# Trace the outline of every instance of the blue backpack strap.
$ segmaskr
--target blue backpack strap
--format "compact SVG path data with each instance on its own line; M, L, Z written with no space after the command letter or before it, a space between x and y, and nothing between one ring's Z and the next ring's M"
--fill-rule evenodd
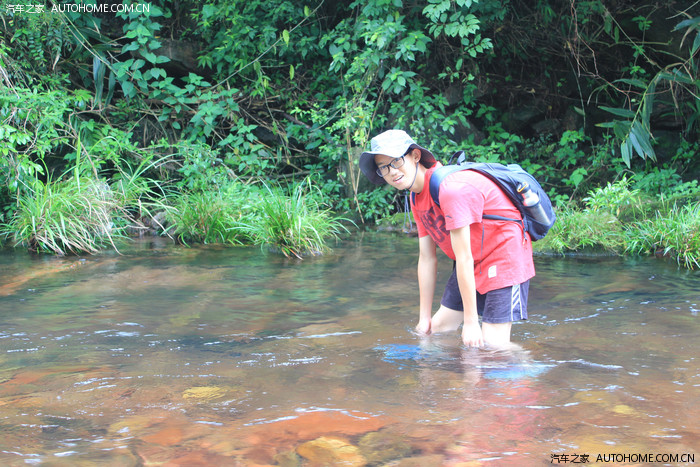
M433 173L430 180L429 187L431 197L436 204L440 207L439 198L440 185L446 177L456 172L470 169L471 167L476 165L476 163L463 162L458 165L449 165L437 168ZM503 216L488 214L483 214L481 218L491 220L510 221L519 223L523 228L523 236L527 229L524 220L511 218ZM461 157L464 153L461 151L452 156L452 160L457 156Z
M528 231L533 241L543 238L557 219L550 199L537 180L517 164L478 163L467 161L464 151L457 151L450 159L448 165L435 169L431 177L428 188L432 199L436 205L440 206L439 197L440 185L449 174L464 170L473 170L485 176L498 185L501 190L511 201L520 212L522 219L515 219L496 215L484 214L483 219L519 222L523 227L523 235ZM542 220L530 212L530 208L525 206L520 191L520 186L526 183L536 193L540 201L538 206L544 210L546 219ZM415 205L415 194L412 192L412 199Z
M457 172L461 171L466 169L467 167L460 165L448 165L437 168L433 173L430 180L429 185L429 189L431 197L436 204L440 207L439 198L440 185L445 178L451 174Z

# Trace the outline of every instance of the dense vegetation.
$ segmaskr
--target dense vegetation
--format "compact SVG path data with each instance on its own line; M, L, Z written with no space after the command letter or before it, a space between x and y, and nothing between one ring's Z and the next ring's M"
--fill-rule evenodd
M2 232L9 243L59 254L96 251L124 236L146 231L170 235L182 242L270 243L289 256L323 251L328 240L350 226L344 218L367 225L403 209L400 193L366 186L356 162L372 135L390 127L403 128L443 159L463 148L477 160L517 162L537 176L557 204L560 222L542 246L560 253L589 246L619 252L670 254L689 267L700 266L698 199L700 103L700 7L691 1L565 0L371 0L348 2L265 0L237 0L125 2L115 11L61 9L48 2L0 1L0 196Z

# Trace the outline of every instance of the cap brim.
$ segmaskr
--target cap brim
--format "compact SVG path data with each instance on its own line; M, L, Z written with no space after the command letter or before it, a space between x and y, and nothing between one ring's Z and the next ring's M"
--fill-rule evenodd
M386 183L386 181L376 173L377 167L374 158L375 155L384 153L378 152L366 151L361 154L359 163L361 170L368 179L375 185L381 185ZM436 161L434 155L428 150L414 143L406 151L417 148L421 150L421 156L420 163L426 167L432 167ZM402 156L394 157L395 159Z
M368 152L363 152L360 157L360 168L363 173L372 183L376 185L380 185L386 183L385 180L376 173L377 166L374 160L374 156L379 153Z

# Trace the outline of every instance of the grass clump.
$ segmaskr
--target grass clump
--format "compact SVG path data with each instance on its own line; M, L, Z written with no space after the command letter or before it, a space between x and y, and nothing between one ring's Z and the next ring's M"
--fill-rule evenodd
M323 207L322 194L312 186L310 182L306 181L295 185L292 194L287 194L281 187L256 186L235 182L228 184L225 189L214 191L198 191L180 196L168 216L168 233L184 244L192 243L228 243L240 245L255 244L266 246L287 256L300 258L306 255L320 254L329 251L328 240L338 237L340 233L347 231L342 219Z
M79 165L55 179L50 174L44 182L37 174L30 182L21 184L15 195L15 202L6 216L7 221L0 225L0 236L17 246L21 245L32 251L61 255L72 254L94 254L109 246L118 251L117 243L128 238L130 234L147 230L143 222L159 225L156 214L169 209L164 200L163 191L158 183L145 177L144 172L160 162L145 160L133 170L129 167L119 170L109 179L99 176L94 167L87 167L84 173L80 172Z
M216 243L226 243L240 245L250 242L250 238L241 224L246 222L253 211L252 206L245 206L246 195L233 196L229 192L215 191L203 191L201 192L187 193L178 197L172 209L167 216L169 226L166 232L184 244L195 243L211 244Z
M580 211L568 208L557 211L557 220L545 238L533 243L533 248L539 252L549 252L560 254L584 250L612 254L618 254L624 250L624 243L623 226L616 216L608 212L597 212L588 210Z
M642 204L642 196L639 189L630 189L631 181L625 177L613 183L608 182L606 186L598 188L589 192L587 197L583 198L586 212L600 213L599 212L612 214L618 218L627 218L640 211Z
M343 232L349 231L343 224L344 219L336 216L328 209L324 209L320 201L321 195L308 180L296 185L290 195L279 188L265 187L259 204L256 208L258 212L252 218L252 222L244 228L257 244L270 246L274 250L278 250L286 256L300 258L305 255L317 255L328 251L327 239L335 239Z
M37 179L25 193L17 198L16 208L6 224L0 225L0 234L12 241L17 245L24 245L31 251L52 253L62 255L69 253L96 253L101 249L110 245L116 249L115 240L124 236L124 227L116 219L129 217L129 213L110 187L105 181L91 178L69 178L64 180L43 182Z
M651 218L632 223L626 227L626 250L636 254L654 254L673 257L680 265L690 269L700 268L700 202L681 206L674 205L665 213L657 212L655 216Z
M267 245L289 257L320 254L329 250L327 242L347 230L342 219L323 207L323 195L307 181L296 184L290 196L280 188L261 187L234 181L210 190L192 190L170 195L172 202L168 204L162 188L149 185L138 173L130 175L125 173L113 179L111 186L106 180L93 177L76 176L42 182L38 178L17 197L16 204L6 223L0 224L0 237L25 246L31 251L51 253L59 255L88 253L92 255L109 246L118 251L117 243L143 228L142 220L157 224L158 230L184 244L197 243L226 243L238 245ZM160 201L152 201L153 193L161 193Z
M671 205L655 198L646 198L637 190L629 189L629 180L623 179L590 192L588 197L584 198L585 206L581 211L570 207L557 210L557 221L546 237L534 244L535 251L562 254L579 251L600 251L617 254L648 254L672 257L682 266L692 269L700 267L700 205L692 192L684 204L675 203Z

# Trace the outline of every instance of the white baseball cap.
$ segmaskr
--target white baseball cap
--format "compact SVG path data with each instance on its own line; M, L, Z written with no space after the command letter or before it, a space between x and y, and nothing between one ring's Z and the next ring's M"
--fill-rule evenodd
M385 155L397 159L403 156L411 149L417 148L421 150L422 155L420 161L425 167L431 167L436 161L434 155L428 150L416 144L414 140L403 130L392 129L379 134L371 139L371 150L362 153L360 157L360 167L362 171L369 179L373 183L377 185L386 183L383 177L380 177L376 172L377 166L373 157L378 154Z

